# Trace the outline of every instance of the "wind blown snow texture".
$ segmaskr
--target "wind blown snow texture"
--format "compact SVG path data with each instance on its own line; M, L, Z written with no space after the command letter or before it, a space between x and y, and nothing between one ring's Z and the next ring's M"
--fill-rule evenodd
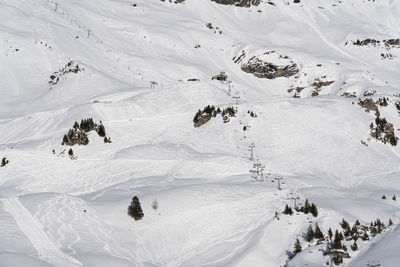
M0 263L2 267L25 266L280 266L285 264L297 238L301 239L304 251L289 262L290 266L322 266L327 260L315 245L307 248L302 236L311 221L318 223L325 233L329 227L337 227L341 218L366 223L379 218L385 222L390 218L398 224L400 203L389 200L394 195L400 196L400 147L367 140L375 116L357 105L358 98L344 98L344 91L361 97L366 90L375 90L378 97L389 97L392 101L380 111L394 126L396 135L400 135L400 120L395 105L400 86L399 66L400 48L345 46L346 41L370 38L381 39L400 38L400 2L392 0L370 1L353 0L337 1L302 0L299 4L277 0L248 8L223 5L204 0L187 0L180 4L150 0L125 1L121 0L0 0L0 157L7 157L10 163L0 169ZM359 242L360 250L344 262L346 266L364 266L369 262L378 262L385 266L399 266L400 229L396 226L371 242ZM299 74L288 78L260 79L243 71L232 59L243 52L247 53L242 63L254 56L269 57L263 53L270 51L287 56L299 66ZM77 160L72 160L63 152L62 139L74 122L89 117L102 121L113 143L107 144L94 132L89 133L89 145L72 147ZM220 107L237 106L233 96L239 96L238 114L225 124L219 117L195 129L192 121L197 110L209 104ZM280 221L273 218L275 211L281 212L292 194L304 201L306 197L319 206L319 218L303 216L282 216ZM274 181L260 182L250 179L249 170L252 166L248 146L255 143L255 155L270 173L284 177L281 191ZM144 211L143 221L135 221L127 216L127 207L134 195L138 195ZM84 70L62 75L56 85L50 86L50 75L65 66L71 59ZM336 81L312 96L312 83L325 76L325 81ZM231 93L228 84L210 80L221 71L225 71L230 81ZM297 99L287 90L304 86ZM393 60L382 60L381 53L392 53ZM158 199L159 207L156 211L150 206L154 199ZM258 117L249 117L248 110L254 111ZM212 22L213 30L205 26ZM380 200L385 193L388 200ZM251 126L244 132L243 125ZM158 83L153 89L150 82ZM195 78L200 82L186 81Z

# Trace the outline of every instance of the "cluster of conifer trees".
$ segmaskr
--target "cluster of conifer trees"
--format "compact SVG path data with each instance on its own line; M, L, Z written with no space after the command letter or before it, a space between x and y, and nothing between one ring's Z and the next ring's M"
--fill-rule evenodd
M100 124L96 124L93 120L92 118L81 119L80 125L76 120L75 122L72 129L69 129L68 133L64 135L62 143L62 145L68 145L72 146L76 144L81 145L86 145L90 142L88 138L87 133L93 130L97 132L100 137L104 137L104 142L107 143L111 143L111 139L106 137L106 133L105 128L101 121L100 120Z

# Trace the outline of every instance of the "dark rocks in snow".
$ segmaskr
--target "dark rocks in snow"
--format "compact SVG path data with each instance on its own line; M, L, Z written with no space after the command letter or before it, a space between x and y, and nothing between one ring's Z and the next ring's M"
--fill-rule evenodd
M56 85L59 81L61 77L69 73L75 73L75 74L85 69L82 68L77 64L73 61L71 60L62 68L58 70L60 71L55 72L50 75L50 79L49 83L51 86L52 87Z
M297 64L293 63L289 65L283 66L279 66L269 62L266 62L256 57L252 57L247 63L243 64L241 68L244 72L252 74L258 78L262 78L273 79L280 77L290 77L298 73L299 71Z
M232 59L236 65L237 64L240 63L246 55L245 51L243 50L239 56L232 57L234 58Z
M380 118L380 114L378 110L377 109L375 123L376 126L371 128L371 137L381 141L385 144L388 142L393 146L397 146L398 137L395 136L393 124L392 123L388 123L386 119L384 118Z
M313 85L314 89L311 95L312 96L318 96L320 91L323 90L320 88L328 86L334 83L334 81L323 81L318 78L313 82L312 87Z
M356 41L352 41L352 44L356 46L376 46L380 44L381 42L381 41L374 39L368 38L364 40L361 40L357 39Z
M381 45L382 44L387 48L400 48L400 40L399 38L395 39L386 39L382 41L370 38L366 38L368 39L361 40L357 39L356 41L351 41L353 45L358 46L370 46L377 47ZM348 44L348 42L345 43Z
M244 7L257 6L260 4L262 0L210 0L219 4L228 5L232 5L240 7Z
M361 100L357 103L367 112L370 112L371 110L376 111L378 107L377 106L375 102L371 98L367 98L365 99Z
M388 39L383 41L383 43L384 43L386 47L393 47L391 48L395 47L400 48L400 39L398 38L396 39Z
M226 81L227 79L227 74L226 76L225 72L220 72L220 74L218 74L212 77L211 80Z

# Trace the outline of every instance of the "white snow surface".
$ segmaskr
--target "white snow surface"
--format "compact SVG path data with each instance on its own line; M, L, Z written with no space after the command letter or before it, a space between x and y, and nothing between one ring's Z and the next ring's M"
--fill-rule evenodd
M207 0L187 0L179 4L154 0L0 0L0 159L6 157L10 163L0 169L0 267L35 266L213 266L324 266L327 259L315 244L309 247L303 237L309 224L317 222L325 233L329 227L336 229L343 217L352 224L357 220L366 224L378 218L387 223L390 217L395 224L382 234L368 242L359 241L359 251L350 253L352 259L345 259L343 266L359 267L374 263L387 267L399 267L400 231L400 147L369 139L369 124L375 120L374 112L365 112L357 103L366 90L377 91L373 98L389 97L389 106L380 108L382 116L394 125L395 135L400 136L400 117L395 105L400 93L400 48L358 47L345 43L352 40L400 38L400 2L395 0L303 0L298 5L291 1L273 0L248 8L221 5ZM255 56L279 65L292 61L298 65L300 74L287 78L261 79L243 71L232 59L244 51L243 63ZM112 143L107 144L94 132L90 133L88 146L72 146L76 160L71 160L64 150L71 147L61 145L62 139L74 122L89 117L102 122ZM237 106L238 114L225 124L219 115L200 128L194 128L192 120L196 112L208 104L222 107ZM298 196L301 204L307 198L318 206L318 218L300 213L290 216L280 214L286 204L293 204L292 196ZM249 146L255 144L254 154L271 174L264 183L250 178ZM64 74L55 86L49 86L50 75L65 66L70 59L83 68L81 72ZM139 197L144 213L143 220L135 221L127 215L127 207L135 194ZM335 82L321 89L318 96L311 96L314 79ZM298 237L304 250L290 261L289 256ZM221 71L228 74L229 84L210 79ZM305 86L296 99L287 89ZM277 190L277 183L270 178L282 176L282 190ZM394 59L382 59L381 53L391 53ZM151 207L154 198L160 203L157 211ZM355 98L343 98L343 92L354 93ZM250 117L249 110L256 112L257 118ZM207 28L206 23L212 23L214 29ZM281 220L273 218L276 210ZM240 97L238 105L233 95ZM150 82L158 83L153 89Z

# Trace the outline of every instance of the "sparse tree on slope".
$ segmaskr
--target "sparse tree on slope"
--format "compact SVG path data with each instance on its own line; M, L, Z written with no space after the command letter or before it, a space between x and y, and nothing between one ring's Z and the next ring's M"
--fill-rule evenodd
M323 233L320 229L318 225L318 224L317 222L315 226L314 237L318 239L323 239L324 237Z
M140 202L137 196L134 196L132 199L131 205L128 208L128 215L129 215L135 219L135 221L140 220L144 217L144 214L142 209L141 206Z
M297 238L295 243L293 252L294 256L293 257L302 251L302 249L299 239Z

